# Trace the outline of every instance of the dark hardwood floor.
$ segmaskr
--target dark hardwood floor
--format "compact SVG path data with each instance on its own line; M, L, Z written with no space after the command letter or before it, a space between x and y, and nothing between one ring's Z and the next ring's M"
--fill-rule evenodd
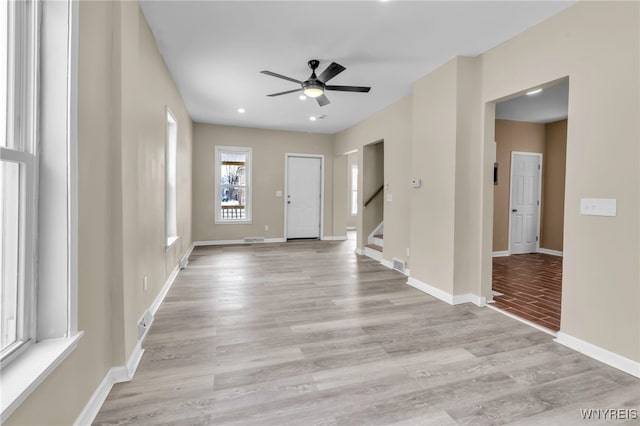
M493 276L492 289L503 295L494 297L495 306L501 309L554 331L558 331L560 327L562 280L562 257L538 253L532 253L493 258Z
M468 304L451 306L406 285L406 277L369 258L355 255L353 242L304 241L300 242L195 248L187 268L181 271L161 307L143 344L145 352L133 381L115 385L95 420L95 424L240 425L496 425L500 424L551 425L583 424L580 409L599 408L632 408L640 406L639 380L554 342L551 336L490 309Z

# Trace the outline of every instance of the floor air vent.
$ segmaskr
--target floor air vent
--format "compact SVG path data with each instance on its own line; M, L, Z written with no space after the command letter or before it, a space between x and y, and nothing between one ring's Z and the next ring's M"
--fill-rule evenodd
M394 257L393 262L393 269L398 271L402 273L405 273L406 266L406 262L401 260L395 259Z
M245 243L263 243L265 242L265 238L263 237L245 237L244 240Z

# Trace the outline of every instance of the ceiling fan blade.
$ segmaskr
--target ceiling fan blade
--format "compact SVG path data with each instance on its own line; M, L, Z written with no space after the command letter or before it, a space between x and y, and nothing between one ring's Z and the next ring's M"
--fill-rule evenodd
M325 83L346 69L346 68L339 64L334 62L332 62L322 73L317 79Z
M365 92L363 93L369 92L371 88L370 87L356 86L342 86L328 85L324 88L327 90L337 91L352 92Z
M297 89L281 92L267 95L267 96L272 97L278 96L291 93L298 92L303 90L304 89L300 88L298 89Z
M330 102L328 98L323 94L315 98L316 99L319 106L321 107L329 104Z
M279 74L270 71L264 70L259 72L263 74L264 74L290 81L295 83L302 84L302 81L298 80Z

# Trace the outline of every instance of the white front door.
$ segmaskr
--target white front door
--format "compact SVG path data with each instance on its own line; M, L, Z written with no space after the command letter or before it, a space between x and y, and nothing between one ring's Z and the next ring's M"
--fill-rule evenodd
M542 154L534 153L517 153L513 152L511 160L511 189L510 204L511 208L510 219L510 254L520 254L537 252L538 245L539 225L540 185Z
M320 238L322 167L322 159L318 157L311 157L287 155L287 162L286 225L286 239L303 238Z

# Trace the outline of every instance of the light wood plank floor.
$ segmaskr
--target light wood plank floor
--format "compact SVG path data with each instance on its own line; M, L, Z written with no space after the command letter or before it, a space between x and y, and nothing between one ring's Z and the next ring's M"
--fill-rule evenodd
M406 277L370 259L353 254L353 242L308 242L196 248L186 269L180 273L160 309L144 343L145 353L133 381L115 385L94 424L339 425L496 425L500 424L545 425L600 424L596 421L582 422L580 409L637 409L640 405L640 380L552 342L552 337L494 311L469 304L450 306L406 285Z

